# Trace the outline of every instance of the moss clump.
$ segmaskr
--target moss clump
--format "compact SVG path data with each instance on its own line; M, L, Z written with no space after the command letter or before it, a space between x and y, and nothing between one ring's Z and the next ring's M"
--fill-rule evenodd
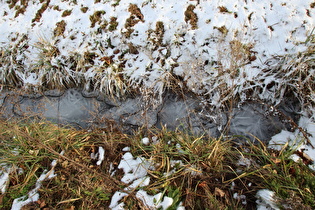
M136 46L135 46L131 43L128 44L129 49L130 50L128 50L130 54L139 54L139 52Z
M110 23L108 24L110 24L108 29L109 31L113 31L117 29L118 24L117 19L117 17L111 17L110 19Z
M125 25L126 30L127 28L127 32L125 32L125 36L129 38L132 33L133 33L134 29L131 28L137 24L137 23L141 21L144 22L144 17L140 10L136 4L130 4L128 10L131 14L129 18L127 18Z
M73 10L66 10L62 13L62 17L65 17L71 15L72 11Z
M85 52L83 56L85 61L88 63L92 65L94 65L94 60L97 56L98 57L96 53L92 52Z
M42 16L42 15L47 8L48 8L50 1L51 0L48 0L44 3L43 3L42 7L38 10L34 18L33 20L32 18L32 23L35 22L39 22Z
M97 31L97 33L102 33L100 32L105 31L106 32L108 24L108 23L105 19L101 24Z
M19 0L11 0L11 4L9 6L10 9L14 8L14 7Z
M86 13L88 9L88 7L82 7L81 10L83 13Z
M61 11L61 10L58 5L55 5L53 8L53 10L60 11Z
M157 21L156 24L155 30L150 29L149 31L148 29L148 40L150 40L153 44L156 47L152 50L156 50L159 47L163 45L163 39L165 31L164 24L162 21Z
M25 10L26 12L26 7L25 6L19 7L21 6L17 6L16 9L15 18L19 16L20 14L24 14Z
M162 21L158 21L156 24L156 28L155 32L160 39L163 39L165 31L164 27L164 23Z
M136 4L130 4L129 8L128 9L128 10L131 14L132 15L134 16L143 22L144 22L144 17L142 13L141 12L141 11Z
M198 28L197 21L198 23L198 18L196 13L193 11L195 8L195 6L193 5L189 5L186 10L184 14L185 16L185 22L189 22L191 24L192 28L192 29L196 29Z
M103 15L107 12L103 11L95 11L94 14L89 17L89 18L91 22L91 28L94 28L96 23L100 23L101 21L102 15Z
M62 21L56 23L56 28L54 30L54 36L56 37L64 34L64 32L66 27L66 23L63 19Z
M232 13L224 6L219 6L218 8L220 13Z

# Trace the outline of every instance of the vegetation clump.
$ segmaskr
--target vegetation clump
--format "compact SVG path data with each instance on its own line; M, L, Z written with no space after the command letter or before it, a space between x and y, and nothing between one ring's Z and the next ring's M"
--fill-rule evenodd
M15 16L15 18L19 16L20 14L24 14L26 10L27 4L26 6L22 5L23 6L16 6L15 10L16 8L16 12L14 18Z
M185 22L189 22L192 27L193 30L198 28L198 17L196 13L194 12L195 6L193 5L189 5L186 10L184 14L185 16Z
M88 7L82 7L81 10L83 13L86 13L88 9Z
M155 46L153 50L155 50L159 47L163 45L163 39L165 31L164 24L162 21L157 21L155 26L155 30L152 30L152 29L148 31L148 40L152 42L153 46Z
M62 36L64 33L66 29L66 23L63 19L62 21L56 23L56 28L55 28L53 33L54 35L54 37Z
M67 10L63 11L63 12L61 16L64 17L71 15L72 11L73 10Z
M32 20L32 23L37 22L39 22L42 16L42 15L48 7L50 3L50 0L48 0L42 4L42 6L37 12L35 16Z
M14 8L14 7L19 0L13 0L9 1L11 2L9 5L10 10L11 9Z
M134 31L133 26L134 26L139 22L141 21L144 22L144 17L140 10L136 4L130 4L128 10L130 13L130 17L126 19L125 27L127 30L127 32L125 32L125 35L128 39Z
M94 28L96 24L96 23L100 23L102 19L102 15L103 15L107 12L103 11L96 11L89 17L91 24L91 28Z
M108 30L111 31L117 30L116 29L118 25L117 18L118 17L111 17L110 19L109 26Z

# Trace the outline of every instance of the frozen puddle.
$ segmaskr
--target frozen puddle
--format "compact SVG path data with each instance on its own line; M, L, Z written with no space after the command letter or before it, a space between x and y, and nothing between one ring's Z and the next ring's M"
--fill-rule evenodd
M70 89L63 92L58 91L41 94L27 95L5 92L1 94L2 101L1 108L6 118L17 117L26 117L31 118L38 117L47 119L57 123L68 124L78 127L86 128L93 127L101 127L105 128L114 123L116 127L125 132L132 133L133 129L143 126L160 128L164 126L170 130L174 130L178 128L191 130L195 133L201 134L205 133L215 137L220 136L223 131L235 135L240 135L254 140L254 136L263 141L267 142L274 135L281 132L281 130L290 130L290 124L286 123L282 116L294 119L298 118L299 106L293 107L290 103L280 105L278 110L272 110L266 105L255 102L249 102L234 108L225 112L217 113L209 110L206 106L201 103L202 99L196 95L190 94L180 97L172 93L168 93L162 98L162 102L158 105L154 107L149 105L145 106L145 102L141 96L137 96L123 100L114 99L103 97L98 97L96 93L94 97L88 96L77 89ZM284 116L279 115L279 109Z

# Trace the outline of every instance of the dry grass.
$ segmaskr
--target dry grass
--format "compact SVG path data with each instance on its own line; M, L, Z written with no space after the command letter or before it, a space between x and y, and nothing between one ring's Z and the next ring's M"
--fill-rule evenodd
M120 181L124 174L117 168L124 153L122 149L128 146L135 157L141 157L155 166L147 172L151 180L149 185L133 189L123 200L127 209L147 209L146 205L135 196L137 191L141 189L152 195L160 193L173 199L173 203L170 209L175 209L180 203L188 209L253 209L256 204L256 195L257 190L266 188L275 191L278 198L277 203L288 207L299 206L305 208L315 207L312 197L314 189L314 173L303 163L294 163L289 157L295 152L295 148L285 145L281 151L274 151L267 148L263 145L250 145L237 146L232 139L210 139L205 136L192 136L182 131L152 130L139 130L134 136L128 136L113 130L99 130L87 131L61 127L47 122L29 121L14 122L1 121L0 163L11 167L10 177L7 190L1 197L1 208L8 209L14 199L26 194L29 190L33 189L36 181L43 170L51 170L50 162L57 159L57 164L54 168L56 177L45 180L39 190L40 200L25 207L25 209L41 208L52 209L107 209L113 195L116 191L125 192L126 184ZM105 159L101 165L97 165L95 160L91 158L91 154L97 153L99 147L103 147L105 151ZM145 145L141 141L144 135L150 139L150 144ZM246 196L246 204L242 198L235 198L235 193ZM240 159L248 164L240 164ZM114 169L116 175L111 175ZM18 172L23 168L23 173ZM299 201L294 203L292 199Z
M264 95L268 95L268 99L272 102L276 104L280 103L282 99L288 96L293 96L297 98L300 102L302 107L305 108L310 107L310 105L314 105L313 101L315 88L314 84L315 74L315 57L314 59L315 52L314 45L315 47L314 34L313 34L306 40L310 40L306 44L307 50L296 55L289 55L275 58L277 62L274 66L272 61L270 62L271 66L263 71L260 76L260 87L255 90L257 95L263 96ZM271 81L267 81L271 77L275 79Z

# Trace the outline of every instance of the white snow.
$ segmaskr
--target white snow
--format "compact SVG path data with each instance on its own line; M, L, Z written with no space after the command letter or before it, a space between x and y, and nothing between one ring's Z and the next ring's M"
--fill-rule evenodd
M104 148L100 146L98 149L98 152L94 153L94 152L90 154L91 159L95 159L94 160L98 158L98 161L96 163L97 165L101 165L101 164L105 157L104 158L105 152Z
M99 154L99 158L96 164L98 165L102 165L101 164L104 159L105 151L103 148L103 147L99 147L99 152L98 150Z
M233 196L234 199L238 200L244 205L246 205L247 204L246 197L245 195L239 195L238 193L234 193Z
M123 170L125 174L121 180L126 183L132 183L128 186L124 190L128 192L132 192L139 187L148 186L150 183L150 177L147 176L147 172L150 168L153 169L150 163L143 158L139 157L135 158L133 156L130 152L126 152L123 156L118 168ZM141 200L142 200L145 205L150 209L160 209L158 208L166 209L173 204L173 199L169 197L165 196L161 193L157 193L156 195L150 195L145 191L140 189L136 193L136 197ZM110 206L109 206L112 210L123 209L124 203L119 203L121 199L128 194L124 192L116 191L112 197ZM179 207L180 209L184 209L183 207Z
M274 192L267 189L262 189L257 192L256 197L259 199L256 201L257 205L257 210L279 210L279 209L276 204L275 199L275 194Z
M251 165L251 160L247 158L243 157L240 157L240 158L237 163L237 165L244 166L246 166L248 169Z
M112 197L111 202L109 208L114 209L118 209L116 208L120 209L120 207L122 207L124 205L120 203L120 204L117 203L124 197L128 195L129 194L125 193L117 191L117 193L116 191ZM120 206L119 208L118 206L119 206Z
M53 160L51 164L52 168L49 171L45 170L43 172L36 182L35 187L35 188L31 190L28 194L19 198L14 199L11 209L14 210L18 210L22 209L22 207L30 203L35 202L39 199L39 197L38 190L40 189L42 181L47 180L45 179L50 179L56 176L54 173L54 168L56 165L56 160Z
M2 194L4 194L6 190L9 179L9 175L11 171L11 167L7 165L2 164L0 167L1 167L0 176L0 187Z
M145 145L149 145L150 143L150 141L148 137L144 137L142 140L142 143Z
M146 191L140 190L136 193L136 197L143 201L148 208L151 209L157 209L159 208L166 209L173 204L173 199L166 196L163 197L161 192L153 196L148 195Z

